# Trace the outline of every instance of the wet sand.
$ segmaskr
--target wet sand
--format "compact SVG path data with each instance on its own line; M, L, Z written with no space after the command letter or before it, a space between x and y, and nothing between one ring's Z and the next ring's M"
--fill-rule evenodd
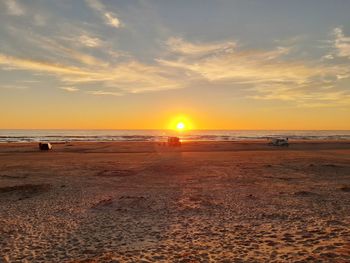
M350 262L350 142L293 142L289 148L268 146L263 142L187 142L180 148L169 148L157 143L121 142L107 143L76 143L54 144L53 151L39 152L36 144L14 143L0 144L0 262Z

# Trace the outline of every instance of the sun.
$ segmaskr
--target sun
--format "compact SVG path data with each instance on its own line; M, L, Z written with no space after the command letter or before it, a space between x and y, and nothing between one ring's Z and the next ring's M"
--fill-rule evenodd
M180 115L175 115L169 122L167 126L167 129L174 131L181 132L186 132L194 129L193 123L191 119L188 116L181 114L182 115L178 114Z
M182 122L178 122L176 126L177 129L180 130L184 130L185 128L185 124Z

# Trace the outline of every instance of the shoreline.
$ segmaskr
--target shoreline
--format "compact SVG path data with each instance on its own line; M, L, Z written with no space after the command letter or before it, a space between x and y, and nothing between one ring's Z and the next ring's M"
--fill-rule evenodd
M290 145L287 147L274 146L268 145L268 141L254 140L246 141L188 141L182 142L182 146L178 147L170 147L164 142L150 142L146 141L138 142L134 141L94 142L89 141L85 142L52 142L53 149L48 152L54 153L56 152L86 153L91 152L112 153L125 152L123 153L144 152L166 152L170 151L179 152L210 152L214 151L218 152L223 151L306 151L350 149L350 140L333 141L333 140L322 141L318 140L290 140ZM40 152L38 148L38 142L18 143L0 143L0 153L6 153L7 151L12 153L29 152Z
M168 136L174 136L179 137L184 141L216 141L220 142L225 141L235 141L239 142L255 140L262 141L275 138L284 138L288 137L291 140L330 140L334 141L341 140L350 140L350 131L346 130L342 131L330 130L320 131L322 130L312 130L304 131L298 130L294 131L290 130L285 130L281 131L275 130L217 130L185 131L181 132L172 130L146 130L142 131L124 130L75 130L70 132L65 130L28 130L8 132L0 130L0 143L13 142L13 143L20 142L37 142L41 141L62 142L84 142L88 141L93 142L133 142L158 142L167 141Z

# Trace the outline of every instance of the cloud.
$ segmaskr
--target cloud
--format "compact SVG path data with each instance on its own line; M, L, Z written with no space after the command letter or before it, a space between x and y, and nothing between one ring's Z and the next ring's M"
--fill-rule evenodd
M9 26L8 31L12 36L20 41L29 48L40 49L39 58L43 55L46 57L50 57L51 60L56 61L68 60L74 63L77 62L84 66L88 65L92 65L107 66L108 63L97 58L89 54L82 52L81 47L83 45L102 45L102 41L97 38L90 37L88 33L83 30L79 28L74 28L74 30L70 29L80 37L72 36L43 36L34 32L27 32L27 30L21 30L20 28L10 27Z
M310 108L329 107L346 106L350 104L350 93L346 91L342 90L338 90L333 86L323 86L322 88L318 87L318 88L308 86L295 88L296 87L285 85L262 85L256 88L256 93L249 96L250 98L260 100L273 100L290 102L294 103L299 107Z
M69 66L59 64L55 64L47 62L33 60L27 59L23 59L15 57L5 55L0 53L0 65L3 65L11 67L14 69L30 70L33 71L46 72L55 74L82 75L89 75L90 73L91 72L87 72L80 68Z
M42 81L38 80L22 80L19 82L26 83L31 83L29 84L35 83L39 83Z
M166 42L166 44L170 51L177 53L189 55L198 55L217 52L217 51L224 52L233 52L237 45L236 42L213 43L197 44L196 44L184 41L182 38L174 37L170 37Z
M68 92L74 92L79 91L79 89L75 87L61 87L59 88Z
M44 15L39 14L35 14L33 17L34 21L34 24L38 26L44 26L46 23L46 17L42 16Z
M180 39L169 39L167 43L170 54L167 58L158 58L157 61L165 67L181 70L186 74L194 76L198 79L203 79L209 82L213 86L217 87L231 85L244 84L246 88L244 89L245 96L255 99L291 101L300 105L307 105L310 101L314 100L314 106L318 105L335 104L344 105L344 102L349 102L349 92L333 88L327 89L322 88L328 85L335 84L339 79L348 77L350 73L350 68L345 65L337 64L323 64L318 61L301 61L288 59L284 57L290 52L290 47L277 47L271 50L255 50L239 49L235 45L229 44L236 42L208 43L190 43Z
M18 16L23 15L25 12L22 6L18 4L18 2L14 0L5 0L5 4L7 8L8 12L8 14Z
M337 55L341 57L346 57L350 58L350 37L344 35L343 30L341 27L338 27L333 30L334 37L335 35L334 46L337 51Z
M330 54L327 54L323 56L322 59L323 60L330 60L334 59L334 55Z
M101 46L102 43L100 39L96 37L91 37L87 35L81 35L78 39L81 44L88 47L92 47L92 48Z
M251 50L235 48L232 41L212 43L189 43L182 40L174 45L174 41L168 41L168 53L151 64L142 63L131 57L126 61L115 64L102 62L94 63L95 58L87 56L84 60L85 55L63 47L55 42L47 40L41 43L47 43L50 51L60 54L71 54L75 58L84 62L84 66L77 67L72 65L68 62L59 64L50 62L8 56L0 53L0 65L17 70L25 70L40 73L45 73L56 76L63 85L61 89L71 92L77 91L81 85L97 85L102 88L86 92L92 95L104 95L119 96L129 93L138 93L151 92L191 87L198 81L205 82L208 86L217 87L231 85L233 90L238 84L246 87L241 95L253 99L290 101L302 105L309 103L314 99L314 105L342 103L349 100L346 92L332 88L325 89L324 87L334 85L336 81L349 77L350 69L341 65L333 65L299 61L286 60L284 56L289 53L289 48L279 47L269 50ZM328 100L322 99L321 94Z
M174 48L173 41L168 42L170 52L175 52L182 50L182 54L172 59L158 59L157 61L162 65L170 67L181 68L187 71L192 72L210 81L228 81L257 83L269 81L267 82L293 81L299 83L304 81L309 78L316 75L322 74L323 69L298 62L284 62L281 59L282 56L288 54L290 48L282 47L277 47L276 49L267 51L257 50L235 50L232 42L228 42L213 44L200 44L186 43L181 40L181 48ZM199 53L206 56L193 57L192 54Z
M135 93L157 91L181 88L182 84L182 81L175 78L176 77L170 75L174 73L165 72L167 70L160 67L148 65L132 60L130 61L98 70L91 71L91 74L89 74L78 76L64 76L61 80L67 83L78 84L101 82L104 87L113 88L129 93Z
M63 64L59 64L35 60L29 59L24 59L0 54L0 65L13 68L11 70L24 70L51 74L56 76L61 82L71 85L99 82L103 86L117 89L125 92L132 93L155 91L172 89L181 87L181 82L174 77L172 77L162 68L144 64L136 61L130 61L106 67L105 65L99 65L91 67L75 67Z
M97 90L95 91L87 91L88 94L93 95L100 95L98 96L105 95L118 96L122 96L123 94L119 92L104 91L102 90Z
M96 0L86 0L86 2L89 6L91 8L97 12L101 15L102 15L104 20L107 25L117 28L121 27L122 25L116 14L107 10L106 8L100 1Z
M10 85L0 85L1 90L2 89L17 90L24 90L30 88L26 86Z
M104 13L104 14L107 24L113 27L118 28L122 25L121 24L119 20L116 16L116 15L110 12L108 12Z
M41 35L39 31L27 32L19 27L10 26L5 27L12 39L17 39L29 52L17 52L10 48L3 48L0 54L0 67L10 70L29 71L33 74L47 75L58 80L58 87L68 92L74 92L80 90L92 95L103 95L120 96L130 93L153 92L192 87L196 87L200 82L204 86L215 89L231 87L233 95L238 90L240 96L260 100L275 100L292 102L298 105L309 105L343 104L349 101L347 91L337 85L337 81L345 81L350 75L350 69L347 65L338 63L330 56L325 55L323 60L295 60L290 54L291 46L284 46L282 42L275 43L277 46L262 50L254 49L238 45L238 41L232 39L212 42L187 41L183 38L171 37L163 42L161 55L153 60L148 57L142 61L132 55L116 48L101 32L94 32L94 27L71 24L68 31L65 24L53 35ZM333 33L337 41L333 41L340 53L332 56L347 55L346 46L348 39L340 28ZM102 3L98 1L86 0L90 7L97 12L104 15L110 13Z

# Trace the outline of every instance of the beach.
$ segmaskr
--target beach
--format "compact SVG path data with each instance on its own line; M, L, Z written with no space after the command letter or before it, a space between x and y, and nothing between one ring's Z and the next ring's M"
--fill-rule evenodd
M167 147L164 143L150 142L78 142L54 143L52 151L39 151L37 143L0 143L0 262L331 262L350 262L350 141L291 141L289 148L268 146L265 140L239 142L183 142L182 147Z

